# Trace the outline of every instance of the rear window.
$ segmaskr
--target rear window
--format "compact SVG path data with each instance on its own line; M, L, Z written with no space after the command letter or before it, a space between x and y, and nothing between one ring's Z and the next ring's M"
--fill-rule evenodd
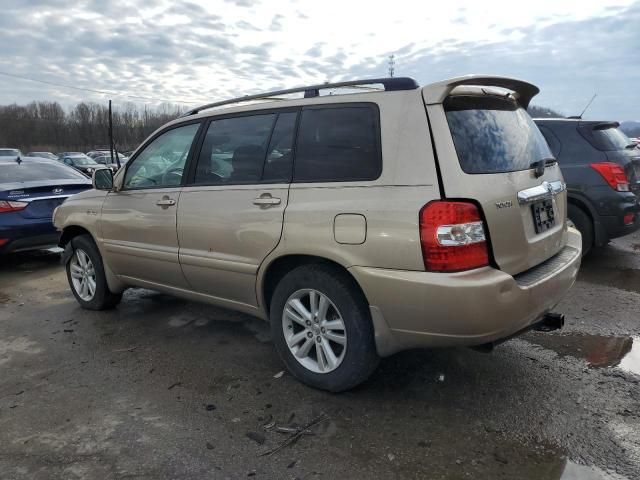
M608 151L623 150L633 142L620 130L612 125L604 127L595 126L581 127L580 130L592 146L601 151Z
M371 104L358 106L309 108L303 110L296 147L294 181L299 182L319 182L376 180L381 174L381 156L379 143L378 109Z
M511 100L489 96L484 97L474 96L457 96L447 98L444 103L445 112L460 164L464 172L471 174L500 173L530 169L532 163L543 159L552 158L551 152L543 136L527 112Z
M0 183L28 182L33 181L62 180L67 180L88 179L84 175L70 168L61 165L29 161L25 161L20 164L0 164Z

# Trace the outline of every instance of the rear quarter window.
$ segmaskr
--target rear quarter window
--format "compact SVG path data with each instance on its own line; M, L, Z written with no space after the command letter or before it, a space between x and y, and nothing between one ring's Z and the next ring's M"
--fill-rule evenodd
M382 165L380 146L379 113L376 105L354 105L350 106L313 107L302 110L295 154L294 182L330 182L375 180L380 176Z
M527 112L516 104L513 100L490 96L454 96L446 99L444 105L446 116L459 161L463 172L472 174L502 173L530 169L532 162L553 157L543 136Z

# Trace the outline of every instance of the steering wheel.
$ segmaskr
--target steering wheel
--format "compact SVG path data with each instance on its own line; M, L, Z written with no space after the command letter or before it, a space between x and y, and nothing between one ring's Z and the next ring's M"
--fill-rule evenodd
M181 166L179 167L175 167L171 168L165 172L162 176L162 185L180 185L184 168L185 167ZM175 177L177 181L174 183L169 181L170 177Z

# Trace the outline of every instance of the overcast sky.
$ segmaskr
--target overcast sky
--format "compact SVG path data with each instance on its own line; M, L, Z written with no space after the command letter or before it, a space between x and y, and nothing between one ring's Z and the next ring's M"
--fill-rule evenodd
M0 74L0 104L38 100L57 100L67 105L80 100L155 103L140 98L199 103L267 90L334 80L387 75L388 54L396 54L396 76L412 76L422 84L467 73L489 73L519 77L537 84L543 92L532 103L552 107L567 115L579 113L594 93L599 94L586 117L608 119L640 119L640 2L621 0L538 0L531 2L491 0L404 1L312 0L206 0L190 3L173 0L3 0L0 21L0 72L83 88L115 92L107 95L36 83Z

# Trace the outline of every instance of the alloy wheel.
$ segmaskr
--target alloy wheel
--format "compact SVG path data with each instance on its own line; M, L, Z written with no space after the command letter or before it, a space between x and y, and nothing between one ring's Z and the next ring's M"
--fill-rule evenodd
M96 291L96 278L95 269L88 254L83 249L76 249L69 263L71 280L74 289L77 295L84 301L88 302L92 300Z
M286 301L282 317L282 324L285 341L294 358L307 369L316 373L326 374L334 370L343 362L347 347L347 341L345 325L341 314L333 302L324 294L314 289L302 289L293 293Z

